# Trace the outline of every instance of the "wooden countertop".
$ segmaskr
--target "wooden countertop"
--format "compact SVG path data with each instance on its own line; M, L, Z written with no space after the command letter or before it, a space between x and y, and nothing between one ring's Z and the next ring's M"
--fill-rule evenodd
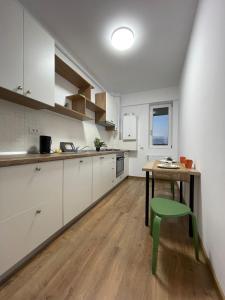
M189 175L201 176L199 175L201 174L198 170L194 169L189 169L185 168L183 164L179 163L178 164L180 167L180 169L163 169L157 168L157 163L161 163L158 161L150 161L146 163L142 169L144 171L148 171L150 172L155 171L159 171L170 174L171 175L177 173L185 173Z
M77 158L96 156L115 154L119 152L129 152L125 150L116 150L114 151L87 151L75 153L48 154L34 154L14 155L6 155L0 156L0 167L4 167L11 166L28 164L45 162L52 161L63 160Z

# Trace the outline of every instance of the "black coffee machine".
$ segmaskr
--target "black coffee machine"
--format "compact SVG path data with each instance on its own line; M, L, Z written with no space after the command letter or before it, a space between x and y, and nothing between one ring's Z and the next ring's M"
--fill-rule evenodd
M42 135L40 137L40 153L43 154L49 154L51 151L52 138L50 136L46 136Z

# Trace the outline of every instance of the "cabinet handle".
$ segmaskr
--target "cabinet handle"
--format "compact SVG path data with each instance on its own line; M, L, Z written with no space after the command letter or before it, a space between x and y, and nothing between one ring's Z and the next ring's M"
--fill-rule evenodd
M83 163L83 160L80 160L80 163Z
M41 168L40 167L36 167L35 170L37 171L41 171Z
M128 136L131 136L129 133Z
M100 159L104 159L104 157L100 157Z
M23 89L21 85L20 84L17 88L18 92L19 91Z
M25 93L25 95L30 95L31 94L31 90L27 90Z
M36 210L36 214L40 214L42 212L41 209L37 209L39 210Z

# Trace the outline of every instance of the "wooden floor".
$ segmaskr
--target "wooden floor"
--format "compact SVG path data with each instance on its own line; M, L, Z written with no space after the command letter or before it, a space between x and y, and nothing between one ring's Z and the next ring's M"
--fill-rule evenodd
M35 300L39 299L78 300L145 300L150 299L155 300L198 299L220 299L213 279L201 254L200 262L196 262L191 242L188 236L187 219L183 217L180 221L170 220L162 224L157 276L152 276L150 272L151 250L152 241L149 235L149 230L144 225L145 180L127 179L121 184L93 209L33 259L22 269L18 272L0 288L0 300ZM156 183L156 194L170 196L170 185L163 183Z

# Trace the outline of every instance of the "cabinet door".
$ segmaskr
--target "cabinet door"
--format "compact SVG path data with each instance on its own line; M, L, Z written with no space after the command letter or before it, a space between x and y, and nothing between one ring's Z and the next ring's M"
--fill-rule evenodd
M92 157L87 157L89 158L85 158L69 160L64 161L64 186L63 195L64 217L64 225L70 221L78 215L88 207L92 202Z
M93 157L93 201L95 201L102 197L104 194L106 189L107 183L107 178L104 176L105 172L105 156L96 156L98 157Z
M53 162L48 162L37 164L31 164L19 166L13 166L4 168L0 168L0 221L4 220L34 207L38 204L47 201L49 202L62 201L62 191L63 169L63 161L55 161Z
M55 50L54 41L50 35L24 10L24 94L27 96L45 103L50 105L54 105L54 95L55 73L55 62L54 64L55 56Z
M105 183L105 191L103 192L107 193L110 189L111 190L115 184L116 174L116 155L107 155L105 156L104 167L103 173L104 175L106 180Z
M62 225L62 204L60 200L56 198L54 202L44 202L40 204L36 207L19 214L0 223L0 275L2 274L27 255L38 246L58 230L59 230Z
M107 93L106 94L106 121L107 121L114 124L113 108L113 99L111 95Z
M124 162L124 177L127 177L129 174L129 159L128 154L125 153Z
M113 97L113 118L115 126L115 130L118 130L119 124L119 101L118 97Z
M23 85L23 9L21 5L16 1L12 0L0 0L0 40L1 38L0 47L0 86L4 87L8 89L22 93Z

